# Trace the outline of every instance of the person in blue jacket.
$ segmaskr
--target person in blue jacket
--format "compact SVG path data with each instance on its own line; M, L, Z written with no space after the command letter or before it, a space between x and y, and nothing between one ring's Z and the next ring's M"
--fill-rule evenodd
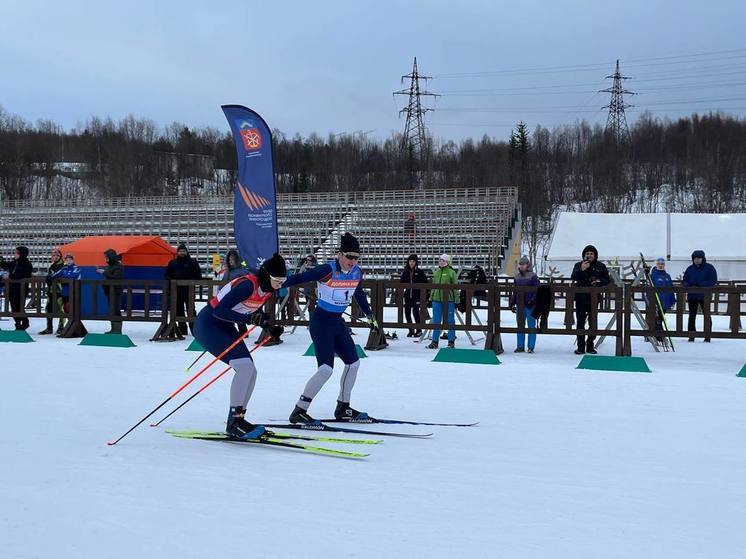
M74 255L70 253L66 253L64 257L64 266L50 277L53 280L77 280L81 278L81 272L79 268L75 263L74 259ZM71 281L61 282L60 299L60 309L61 313L65 314L69 313L69 305ZM65 319L61 318L56 334L57 337L62 337L65 324Z
M194 337L208 352L215 356L222 354L240 336L235 325L258 322L271 333L274 327L269 324L262 308L274 291L280 287L285 280L287 272L284 259L277 253L270 258L264 261L256 274L248 273L232 280L223 286L200 311L195 320ZM260 439L266 432L265 426L253 424L245 420L246 407L251 396L256 382L257 371L248 348L242 341L221 357L221 361L233 368L235 372L230 389L230 401L226 432L229 436L240 439Z
M666 262L663 257L659 257L656 261L656 266L650 270L650 277L655 288L671 287L674 285L671 277L666 270ZM676 303L676 297L674 293L670 292L659 292L658 294L664 313L672 309Z
M707 263L704 250L695 250L692 254L692 265L688 266L684 273L682 282L685 287L695 287L699 288L714 287L717 283L717 273L715 268L711 264ZM688 342L693 342L696 329L696 321L697 309L701 308L704 315L704 293L691 293L687 292L687 302L689 310L688 326L689 336ZM710 338L705 338L704 342L710 342ZM709 326L711 330L711 319Z
M339 395L334 415L337 420L363 421L368 419L368 414L350 407L351 392L356 380L359 363L355 345L342 316L354 298L365 315L371 329L380 331L360 284L363 278L362 269L358 266L360 248L358 240L348 232L342 236L336 259L288 278L282 286L286 288L312 281L317 281L318 295L317 307L310 318L310 332L314 345L318 369L307 383L289 418L290 423L320 424L320 422L309 415L308 410L313 399L332 375L335 352L345 365L341 378Z

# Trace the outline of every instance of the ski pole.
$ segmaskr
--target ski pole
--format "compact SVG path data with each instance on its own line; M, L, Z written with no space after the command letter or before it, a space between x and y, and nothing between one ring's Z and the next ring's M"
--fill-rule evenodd
M198 390L195 393L156 423L149 425L152 427L157 427L168 418L205 390L229 371L231 368L230 366L226 368L212 379ZM252 353L259 348L266 344L272 337L267 336L260 342L255 345L249 352Z
M204 350L186 369L185 367L185 372L189 372L192 367L207 353L207 350Z
M185 382L171 394L160 404L122 435L114 441L108 441L107 445L112 446L116 444L166 404L179 393L233 348L244 340L255 327L252 327L239 337L220 354L193 376Z

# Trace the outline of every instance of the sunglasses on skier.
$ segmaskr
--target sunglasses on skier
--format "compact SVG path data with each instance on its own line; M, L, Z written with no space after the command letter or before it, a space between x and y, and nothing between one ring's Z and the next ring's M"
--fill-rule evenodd
M270 279L272 282L279 283L281 284L285 282L287 278L285 277L277 277L269 275Z
M343 255L346 259L355 261L359 260L360 256L359 254L345 254Z

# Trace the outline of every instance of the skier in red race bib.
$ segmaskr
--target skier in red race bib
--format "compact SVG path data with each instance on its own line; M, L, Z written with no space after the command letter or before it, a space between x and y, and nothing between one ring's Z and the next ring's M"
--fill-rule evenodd
M291 423L321 424L309 415L308 410L313 399L332 375L335 352L345 364L341 378L339 395L334 415L337 420L359 421L368 419L368 414L349 407L351 392L356 380L359 363L355 345L342 316L354 298L367 318L369 327L378 331L378 324L373 315L365 294L360 285L363 275L358 263L360 255L360 247L357 239L349 233L344 233L336 259L289 278L282 286L288 287L313 281L317 281L318 293L318 304L311 317L310 332L314 345L318 369L307 383L289 419Z
M195 339L209 352L215 356L219 355L235 341L240 335L235 325L250 323L263 315L261 309L272 293L282 285L287 276L285 261L280 255L275 254L262 264L257 274L249 273L234 279L224 286L219 291L199 313L196 319L194 333ZM247 404L255 386L257 371L250 353L244 343L239 343L220 359L235 370L230 390L230 406L227 423L226 432L230 436L242 439L260 439L266 432L264 426L252 424L244 419ZM266 318L262 326L267 327Z

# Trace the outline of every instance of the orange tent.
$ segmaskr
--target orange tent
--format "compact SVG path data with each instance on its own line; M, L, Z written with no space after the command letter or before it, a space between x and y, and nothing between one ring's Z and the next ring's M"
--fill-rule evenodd
M176 249L161 238L156 236L88 236L61 247L62 254L71 253L75 258L75 263L79 266L102 266L106 265L104 253L107 249L112 249L120 255L123 266L145 266L164 267L176 256Z

